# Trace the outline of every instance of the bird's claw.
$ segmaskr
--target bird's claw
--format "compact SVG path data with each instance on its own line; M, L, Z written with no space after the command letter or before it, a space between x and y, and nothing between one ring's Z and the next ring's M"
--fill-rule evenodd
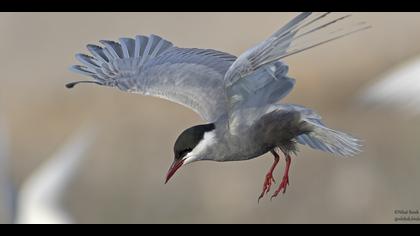
M263 190L258 199L258 203L262 197L267 193L270 191L272 183L275 183L275 179L273 178L272 173L268 173L265 178L265 180L263 186Z
M274 193L271 197L270 199L271 201L274 197L278 197L277 196L283 189L283 195L286 191L286 189L289 184L289 180L288 175L285 175L282 180L282 181L279 186L279 187Z

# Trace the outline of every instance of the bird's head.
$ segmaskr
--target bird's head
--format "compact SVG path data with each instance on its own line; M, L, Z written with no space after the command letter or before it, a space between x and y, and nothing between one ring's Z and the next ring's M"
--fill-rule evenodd
M200 160L204 158L202 155L204 150L209 144L213 138L215 126L214 124L207 124L203 125L199 125L191 127L183 131L178 137L174 145L174 161L169 169L167 174L165 183L167 183L170 179L180 167L189 163Z

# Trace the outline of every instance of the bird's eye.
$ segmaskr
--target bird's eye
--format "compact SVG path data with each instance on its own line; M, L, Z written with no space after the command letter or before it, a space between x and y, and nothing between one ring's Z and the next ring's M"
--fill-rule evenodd
M183 157L188 153L192 151L192 149L190 148L186 148L188 149L183 149L185 150L181 151L180 156Z

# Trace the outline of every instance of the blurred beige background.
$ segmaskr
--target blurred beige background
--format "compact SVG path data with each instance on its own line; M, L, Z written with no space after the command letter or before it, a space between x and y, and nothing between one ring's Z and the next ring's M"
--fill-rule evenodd
M286 193L271 202L266 198L257 204L265 174L273 161L270 155L249 161L225 163L199 162L181 169L168 185L163 184L166 172L173 159L172 146L178 134L186 128L202 122L198 116L187 108L164 100L125 93L113 89L88 85L67 91L63 84L83 78L68 71L69 66L76 63L74 53L86 52L85 45L103 39L115 40L123 36L133 37L137 34L157 34L182 47L212 48L238 55L276 30L296 13L0 13L0 113L7 120L11 137L12 173L15 184L19 185L36 167L59 147L75 129L89 121L99 126L99 137L89 151L85 164L69 189L64 205L77 222L84 223L394 223L394 209L420 209L420 119L407 120L394 110L375 110L357 105L353 100L358 89L373 80L391 66L420 52L420 13L354 13L355 20L365 20L374 28L291 57L286 60L290 67L290 74L298 80L295 89L284 101L312 107L321 114L329 126L354 134L364 140L364 152L355 159L338 159L328 154L302 147L298 156L293 158L289 186ZM283 161L276 174L279 180L284 166Z

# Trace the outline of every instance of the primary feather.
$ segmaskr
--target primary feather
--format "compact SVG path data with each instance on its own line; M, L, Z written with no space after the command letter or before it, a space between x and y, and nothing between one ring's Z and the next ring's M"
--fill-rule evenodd
M317 13L305 12L292 19L291 21L268 38L242 54L238 58L229 69L225 76L226 86L230 86L238 80L244 78L248 75L253 73L263 66L274 62L286 57L311 48L368 28L371 27L362 22L350 25L344 28L334 28L328 27L351 17L347 15L330 19L325 24L321 21L331 14L329 12L323 13Z

